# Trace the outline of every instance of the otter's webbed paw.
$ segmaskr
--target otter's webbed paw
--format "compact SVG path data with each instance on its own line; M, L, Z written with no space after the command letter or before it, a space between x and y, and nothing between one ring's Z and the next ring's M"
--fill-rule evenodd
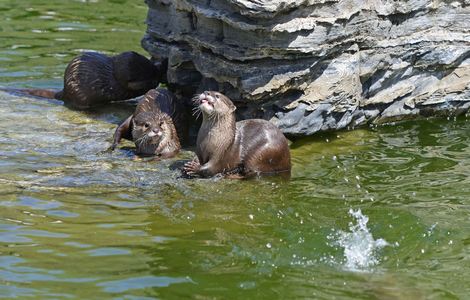
M201 166L198 161L194 160L186 163L185 164L182 170L185 175L192 176L197 175L201 167Z

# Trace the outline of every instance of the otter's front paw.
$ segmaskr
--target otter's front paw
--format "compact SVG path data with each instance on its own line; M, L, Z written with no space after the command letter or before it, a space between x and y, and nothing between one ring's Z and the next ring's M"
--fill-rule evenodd
M183 168L183 174L184 172L187 176L188 175L192 176L197 174L201 167L201 166L198 162L193 160L194 161L186 162Z

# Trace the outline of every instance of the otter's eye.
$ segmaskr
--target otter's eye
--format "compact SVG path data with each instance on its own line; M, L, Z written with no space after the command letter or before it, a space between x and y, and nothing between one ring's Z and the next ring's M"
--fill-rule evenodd
M145 127L143 128L147 128L146 129L150 127L150 123L146 122L146 124L145 122L143 126Z
M215 94L216 99L219 99L219 94Z
M164 122L162 120L159 125L160 127L163 126Z

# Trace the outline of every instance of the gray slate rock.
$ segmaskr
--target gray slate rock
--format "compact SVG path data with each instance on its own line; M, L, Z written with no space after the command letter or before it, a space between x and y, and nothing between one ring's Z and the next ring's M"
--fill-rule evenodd
M294 135L309 135L321 130L332 130L358 126L373 122L378 123L396 121L413 117L464 113L468 109L470 100L470 4L469 0L443 1L415 0L402 1L380 0L217 0L207 1L185 0L147 0L149 11L147 19L148 29L142 41L143 47L155 58L169 58L168 84L187 96L208 89L217 89L226 94L236 102L241 118L264 117L274 122L286 133Z

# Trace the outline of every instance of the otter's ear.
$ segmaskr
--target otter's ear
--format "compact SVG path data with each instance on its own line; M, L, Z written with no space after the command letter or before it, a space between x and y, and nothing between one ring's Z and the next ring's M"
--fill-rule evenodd
M235 113L236 107L234 104L230 104L229 109L231 110L229 111L233 113L234 111Z

